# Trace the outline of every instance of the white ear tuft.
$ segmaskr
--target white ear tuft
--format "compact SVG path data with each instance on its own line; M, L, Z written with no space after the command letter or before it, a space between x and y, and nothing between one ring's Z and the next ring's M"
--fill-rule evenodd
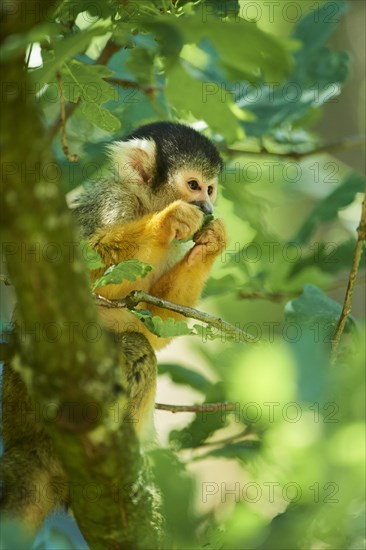
M112 162L112 169L115 179L121 181L125 181L141 183L149 183L152 179L155 172L156 162L156 146L154 140L150 139L136 139L138 138L127 141L117 141L107 146L108 155Z

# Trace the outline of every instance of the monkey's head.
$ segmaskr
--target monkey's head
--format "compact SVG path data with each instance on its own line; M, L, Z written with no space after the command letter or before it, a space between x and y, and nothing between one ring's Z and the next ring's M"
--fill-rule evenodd
M212 213L217 194L218 177L222 169L222 160L216 148L210 140L192 128L181 124L166 122L158 122L140 127L121 141L112 143L108 148L113 165L114 176L122 186L126 187L138 197L146 211L158 211L163 209L175 200L180 199L198 206L206 214Z

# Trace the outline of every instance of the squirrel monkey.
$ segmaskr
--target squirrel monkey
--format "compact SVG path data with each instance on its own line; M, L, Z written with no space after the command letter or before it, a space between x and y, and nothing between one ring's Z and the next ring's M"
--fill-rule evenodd
M123 140L109 145L109 153L114 171L114 178L100 181L82 193L76 202L74 211L83 235L100 255L107 267L129 259L137 259L151 265L154 269L146 277L135 282L125 281L121 284L108 285L99 289L98 293L108 299L124 298L131 290L143 290L157 297L184 305L193 307L199 298L215 259L226 248L226 236L223 222L217 219L209 223L200 231L205 215L212 214L217 194L218 177L222 167L222 161L216 148L207 138L188 126L166 122L160 122L141 127ZM143 332L156 351L169 342L150 333L132 313L121 309L109 309L101 307L100 312L102 320L108 328L116 332L129 330ZM147 304L139 306L164 319L171 317L177 320L183 319L179 314ZM186 242L188 238L195 235L194 242ZM100 270L93 274L94 278L100 275Z
M132 290L143 290L155 296L187 306L195 306L215 259L226 248L226 236L223 222L217 219L202 227L204 216L212 213L217 194L218 177L222 167L222 161L217 150L209 140L190 127L175 123L161 122L141 127L121 141L112 143L108 148L113 170L113 177L98 182L84 190L74 205L73 210L82 235L100 255L107 267L129 259L137 259L149 264L154 268L146 277L135 282L126 281L101 287L98 294L110 299L123 298ZM32 416L21 419L15 403L32 404L20 376L6 364L4 371L4 400L3 431L5 454L1 462L3 487L2 508L8 515L21 516L30 528L36 529L50 511L58 505L68 504L68 493L59 490L56 498L45 502L37 500L37 487L66 480L62 467L53 450L52 442L44 431L41 422ZM143 440L151 428L156 382L156 360L154 352L170 340L154 336L127 310L101 308L100 312L103 323L117 335L121 352L125 358L125 372L130 403L138 412L137 433ZM165 319L169 317L180 320L179 314L146 304L140 306ZM95 270L91 277L98 277L101 270ZM186 240L193 236L193 241Z

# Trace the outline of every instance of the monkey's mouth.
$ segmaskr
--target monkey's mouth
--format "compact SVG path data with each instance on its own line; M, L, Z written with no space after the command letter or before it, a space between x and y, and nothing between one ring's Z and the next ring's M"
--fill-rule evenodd
M192 204L196 206L206 215L212 215L213 213L213 205L210 203L206 201L191 201L190 204Z

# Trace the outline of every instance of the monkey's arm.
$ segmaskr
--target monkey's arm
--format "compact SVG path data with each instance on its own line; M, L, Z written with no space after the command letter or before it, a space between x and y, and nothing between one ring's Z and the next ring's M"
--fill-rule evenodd
M107 267L125 260L133 258L152 265L155 270L146 277L137 282L125 281L121 284L109 285L100 289L99 293L106 298L112 299L124 297L131 291L137 289L149 291L153 281L160 268L164 268L170 251L169 247L174 239L183 240L195 233L201 226L203 214L198 208L183 201L177 200L162 211L128 223L110 225L99 229L90 240L90 244L101 256ZM94 279L100 275L100 270L92 274Z
M195 306L200 296L204 285L210 273L213 264L215 260L227 246L227 240L225 228L223 222L218 219L209 224L196 241L195 246L186 254L184 258L165 274L151 287L150 292L154 296L186 306L193 307ZM170 317L180 321L184 318L178 313L148 304L146 304L146 308L154 315L159 315L162 319L166 319ZM155 336L153 344L156 350L167 344L167 339L157 338Z

